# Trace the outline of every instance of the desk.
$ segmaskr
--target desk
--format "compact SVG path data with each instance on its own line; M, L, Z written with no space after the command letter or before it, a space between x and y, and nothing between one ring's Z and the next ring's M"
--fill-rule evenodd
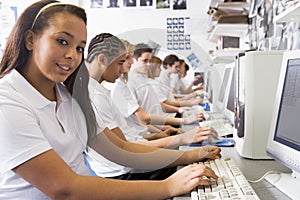
M277 162L273 160L253 160L240 157L236 151L234 147L223 147L222 150L222 158L229 157L233 158L240 169L247 179L252 180L256 180L263 176L264 173L271 170L275 170L283 172L290 172L290 170L284 166ZM261 200L291 200L287 196L265 180L260 181L262 182L256 183L250 183L254 190ZM174 197L173 200L190 200L190 193L179 197ZM182 147L183 150L186 147Z

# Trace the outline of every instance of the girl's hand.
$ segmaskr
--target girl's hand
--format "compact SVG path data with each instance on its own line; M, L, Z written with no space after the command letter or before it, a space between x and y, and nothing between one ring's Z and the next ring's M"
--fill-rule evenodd
M187 166L186 166L179 170L175 173L166 179L164 181L166 185L166 187L169 192L170 196L176 196L190 192L192 189L199 185L208 185L210 184L209 180L206 179L210 178L217 179L218 177L211 168L201 164L192 164ZM205 176L206 180L201 177Z
M211 128L208 127L206 128L197 127L193 129L184 133L181 135L183 144L187 144L196 143L204 141L207 141L208 144L219 139L219 137L215 130Z
M221 158L221 153L220 155L221 149L222 148L215 146L203 146L193 150L191 151L196 151L193 153L197 153L196 158L197 159L198 157L198 161L209 160L213 160Z

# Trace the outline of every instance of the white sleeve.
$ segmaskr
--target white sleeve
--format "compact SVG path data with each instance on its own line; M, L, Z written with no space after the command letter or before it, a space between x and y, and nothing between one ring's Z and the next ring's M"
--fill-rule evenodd
M130 116L140 107L137 102L137 101L131 91L126 87L119 88L117 84L111 94L111 97L114 104L118 109L122 115L126 118Z
M6 172L36 156L52 148L49 143L42 131L40 127L38 115L34 111L34 109L29 107L23 102L15 100L16 99L6 98L2 96L0 99L0 125L1 129L0 134L0 174Z
M107 99L111 97L108 97L106 96L97 92L98 93L94 93L93 100L92 98L94 110L96 114L95 113L96 117L102 119L97 121L100 121L97 123L101 123L101 121L104 123L104 126L108 127L110 130L115 128L118 127L118 123L117 125L115 118L114 120L114 115L112 111L112 107L110 99Z

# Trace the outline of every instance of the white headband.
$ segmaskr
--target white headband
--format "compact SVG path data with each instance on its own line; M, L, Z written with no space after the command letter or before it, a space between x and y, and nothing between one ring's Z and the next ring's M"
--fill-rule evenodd
M41 13L50 7L52 7L58 5L67 5L69 4L65 4L60 2L52 2L54 3L50 3L41 8L39 12L37 14L32 24L31 28L32 30L38 18L41 14Z

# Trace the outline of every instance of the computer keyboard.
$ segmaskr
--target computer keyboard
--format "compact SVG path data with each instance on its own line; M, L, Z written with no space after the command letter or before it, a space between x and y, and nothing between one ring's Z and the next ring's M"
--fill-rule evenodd
M216 120L211 120L207 121L199 122L199 126L204 127L212 127L217 132L220 137L227 136L233 134L234 130L234 127L223 119L214 119Z
M214 199L219 200L223 199L230 200L259 200L259 198L249 183L236 164L233 159L229 158L224 158L215 160L202 163L213 169L218 176L219 176L218 180L210 180L212 185L206 186L199 186L192 191L191 192L191 200L205 200Z

